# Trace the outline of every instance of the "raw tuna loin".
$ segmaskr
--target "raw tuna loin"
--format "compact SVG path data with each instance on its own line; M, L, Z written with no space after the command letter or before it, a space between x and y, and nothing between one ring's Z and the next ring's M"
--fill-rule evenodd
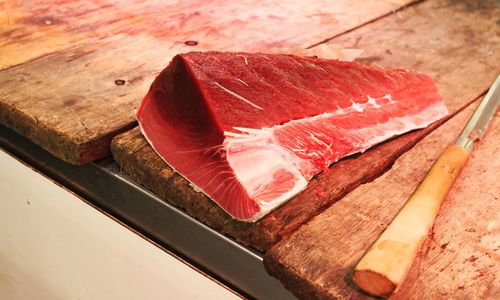
M426 75L399 69L389 69L333 60L299 57L290 55L207 52L192 52L177 55L155 80L137 112L137 117L143 134L158 154L174 169L236 219L247 221L257 220L304 189L313 176L345 156L362 151L393 136L418 128L422 128L446 115L447 111L432 79Z

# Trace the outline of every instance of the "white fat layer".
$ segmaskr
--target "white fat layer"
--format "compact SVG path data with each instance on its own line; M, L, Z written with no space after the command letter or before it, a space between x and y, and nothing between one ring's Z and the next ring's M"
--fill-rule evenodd
M436 120L440 119L448 114L446 107L439 103L437 103L416 114L395 118L394 118L389 122L378 124L373 127L367 127L350 131L353 136L371 136L372 138L359 145L359 150L351 153L362 152L374 145L386 140L392 137L414 129L426 127ZM397 123L399 127L394 128Z
M235 79L244 85L248 87L249 86L246 82L239 78L235 78Z
M244 61L245 65L248 65L248 61L245 55L241 54L242 55L235 55L241 57L242 57Z
M256 221L306 188L311 177L308 173L312 168L316 175L321 170L315 170L310 161L295 155L302 149L295 149L291 150L281 146L274 136L275 130L282 130L289 126L301 123L310 124L326 118L334 118L353 111L361 111L369 107L378 108L382 106L378 101L385 98L385 105L396 103L389 94L379 98L368 97L368 102L360 104L354 104L350 107L297 120L293 120L281 125L258 129L252 128L234 127L235 132L224 132L225 136L224 146L226 150L228 161L234 171L236 176L245 188L251 197L259 185L264 185L273 179L272 175L279 168L285 169L295 176L296 183L292 189L270 201L257 201L262 210L253 217L251 221ZM346 134L351 136L353 140L360 141L348 155L363 151L389 138L415 129L424 127L448 114L446 107L438 102L413 115L391 118L387 123L380 123L373 126L354 130L345 130ZM321 141L312 132L310 137L316 141ZM326 148L334 146L325 144ZM331 160L330 164L336 162Z
M238 138L230 140L225 143L226 155L228 162L239 180L251 198L260 193L269 183L273 182L274 173L280 170L285 171L292 175L295 182L293 187L286 192L279 195L270 201L257 201L261 209L259 217L254 216L254 221L266 214L279 204L289 199L304 189L307 185L308 181L301 172L301 164L310 163L300 158L292 152L278 144L271 132L267 131L262 134L258 134L244 138Z
M378 103L382 99L387 99L389 104L392 104L396 102L392 99L392 96L388 94L378 98L374 98L368 95L367 97L368 101L364 103L356 103L352 102L351 106L346 108L339 108L332 112L328 112L309 117L304 118L290 121L286 123L280 125L276 125L272 127L264 127L260 129L239 127L233 127L234 130L241 132L242 133L226 131L223 133L226 137L241 137L245 138L251 135L259 135L266 131L274 132L276 130L292 125L303 123L313 123L318 120L322 119L326 119L338 116L345 115L352 112L361 112L371 107L376 108L382 107L382 105ZM440 104L436 104L438 107L444 107ZM413 116L409 116L410 118Z
M213 83L229 94L242 101L257 109L262 110L264 109L248 99L227 88L216 82Z

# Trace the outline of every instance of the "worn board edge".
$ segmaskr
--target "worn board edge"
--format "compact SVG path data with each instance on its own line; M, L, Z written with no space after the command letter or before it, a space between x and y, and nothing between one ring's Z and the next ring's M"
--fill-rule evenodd
M19 133L55 156L68 163L79 165L87 163L110 155L109 145L113 137L132 128L138 124L135 121L101 135L87 142L79 143L73 140L63 133L54 130L45 126L37 120L6 104L0 101L0 119L2 124Z

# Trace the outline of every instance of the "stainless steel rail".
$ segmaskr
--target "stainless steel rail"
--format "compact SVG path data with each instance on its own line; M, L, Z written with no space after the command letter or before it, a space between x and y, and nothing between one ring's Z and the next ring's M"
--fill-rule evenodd
M277 280L266 273L262 261L262 254L241 245L230 238L210 228L189 216L181 210L172 206L135 182L121 171L111 158L81 166L70 165L58 159L20 135L5 127L0 125L0 147L81 196L90 202L164 247L247 297L262 299L296 299Z

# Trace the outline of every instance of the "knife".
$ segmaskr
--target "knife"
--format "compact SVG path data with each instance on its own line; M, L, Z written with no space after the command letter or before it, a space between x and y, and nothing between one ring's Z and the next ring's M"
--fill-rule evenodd
M389 297L398 287L402 283L418 252L424 239L432 226L442 203L468 159L476 141L482 138L500 103L500 74L468 122L455 143L447 147L435 162L423 180L401 210L377 240L370 248L354 268L353 279L357 286L367 293L382 297Z

